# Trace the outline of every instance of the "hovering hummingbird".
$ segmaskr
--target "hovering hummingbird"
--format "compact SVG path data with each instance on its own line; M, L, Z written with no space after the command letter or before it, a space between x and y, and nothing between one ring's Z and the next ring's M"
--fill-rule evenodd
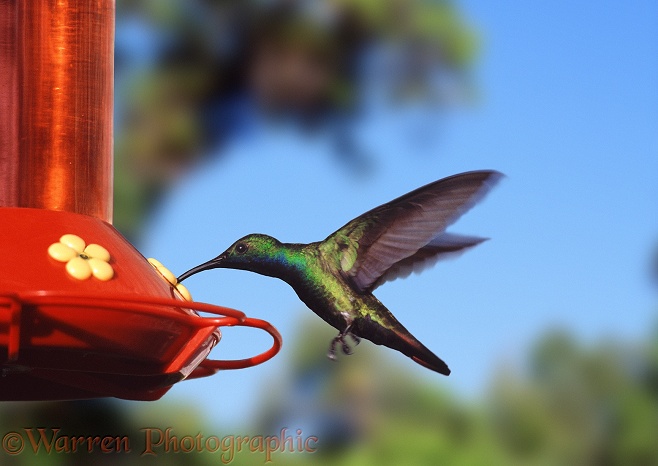
M331 341L328 357L335 360L336 345L340 345L345 355L353 352L345 338L349 335L357 345L363 338L399 351L425 367L447 376L451 372L446 364L413 336L372 293L383 282L407 276L413 271L419 272L444 257L461 252L487 239L446 233L445 229L479 201L503 175L495 171L482 170L458 174L436 181L371 210L351 221L322 241L308 244L283 243L267 235L251 234L238 240L220 255L182 274L179 282L199 272L215 268L242 269L281 279L289 284L306 305L329 324L339 330L339 334Z

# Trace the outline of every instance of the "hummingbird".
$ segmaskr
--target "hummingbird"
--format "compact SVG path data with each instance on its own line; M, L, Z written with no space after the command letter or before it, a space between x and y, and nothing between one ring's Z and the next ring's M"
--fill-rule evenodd
M369 211L352 220L322 241L306 244L281 242L273 237L261 234L250 234L238 240L218 256L183 273L177 280L182 281L198 272L218 268L241 269L280 279L289 284L306 306L340 332L330 343L328 357L335 360L337 344L347 356L352 353L347 337L358 344L361 338L397 350L421 365L446 376L451 374L447 364L413 336L372 293L382 283L423 270L443 258L460 253L483 242L486 238L448 233L445 229L483 198L503 175L490 169L456 174L428 184Z

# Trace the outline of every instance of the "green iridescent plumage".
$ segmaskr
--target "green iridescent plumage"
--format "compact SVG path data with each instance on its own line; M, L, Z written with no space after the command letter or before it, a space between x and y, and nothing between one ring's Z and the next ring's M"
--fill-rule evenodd
M358 343L361 336L379 345L384 345L401 352L420 364L447 376L451 372L446 364L413 336L371 292L382 283L424 269L442 257L461 252L482 242L483 238L446 234L445 229L482 198L501 177L500 173L493 171L474 171L451 176L427 185L376 208L351 221L321 242L306 244L284 243L266 235L252 234L237 241L219 256L186 272L180 277L181 281L198 272L214 268L230 268L247 270L281 279L288 283L307 306L341 333L331 343L329 357L335 358L335 345L339 344L347 355L351 350L345 338L348 334Z

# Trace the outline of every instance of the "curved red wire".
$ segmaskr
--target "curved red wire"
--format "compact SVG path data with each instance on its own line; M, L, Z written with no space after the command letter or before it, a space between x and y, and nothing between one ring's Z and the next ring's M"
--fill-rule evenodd
M246 318L245 321L237 325L263 329L268 332L273 338L274 342L272 347L268 350L254 357L236 360L212 360L206 359L187 378L195 378L210 375L220 370L224 370L239 369L254 366L262 363L270 359L279 352L282 345L282 338L278 331L267 321L254 318Z

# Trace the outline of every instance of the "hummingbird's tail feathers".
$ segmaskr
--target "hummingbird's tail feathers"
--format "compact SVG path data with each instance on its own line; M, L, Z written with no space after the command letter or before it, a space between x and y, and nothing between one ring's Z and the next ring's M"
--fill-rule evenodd
M419 364L438 373L448 376L451 372L447 364L419 341L403 326L394 318L390 311L386 310L386 314L380 317L386 317L388 321L386 326L370 318L360 319L354 323L358 335L366 338L376 344L386 346L392 349L399 351Z
M446 376L450 375L451 371L445 362L426 347L410 334L400 336L384 345L397 350L409 357L417 363L429 369Z
M410 358L422 366L446 376L450 375L451 371L447 365L444 361L437 357L439 364L431 364L423 360L422 360L415 356Z
M409 357L417 363L427 368L446 376L450 375L451 371L445 362L414 338L415 344L409 346L410 351L405 351L400 349L401 352Z

